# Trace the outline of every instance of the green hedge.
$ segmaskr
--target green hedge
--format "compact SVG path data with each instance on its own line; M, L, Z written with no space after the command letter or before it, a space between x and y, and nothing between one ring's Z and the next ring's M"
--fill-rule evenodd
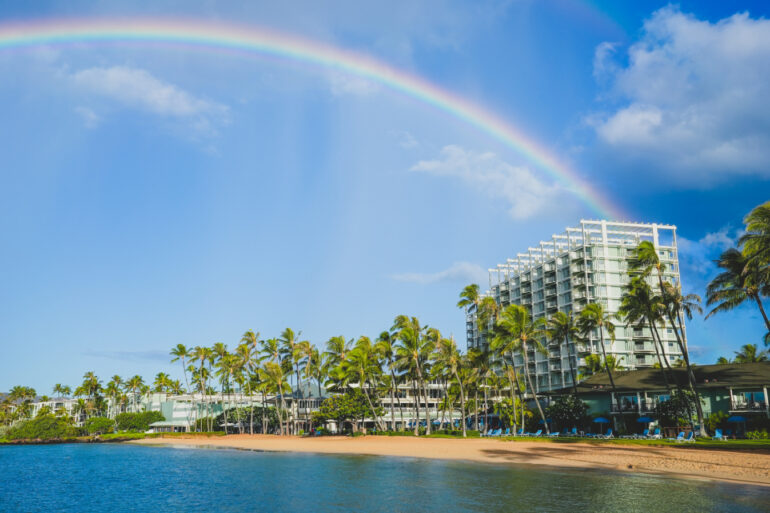
M115 420L104 417L92 417L86 421L85 426L89 435L100 435L114 432L115 428Z
M149 412L131 413L123 413L116 415L115 420L116 426L118 431L135 431L142 432L147 431L152 423L166 420L161 413L156 411L147 411Z
M48 440L52 440L75 437L81 434L79 429L67 422L67 421L52 414L38 416L30 420L23 422L9 430L7 434L7 439L12 440L33 439Z

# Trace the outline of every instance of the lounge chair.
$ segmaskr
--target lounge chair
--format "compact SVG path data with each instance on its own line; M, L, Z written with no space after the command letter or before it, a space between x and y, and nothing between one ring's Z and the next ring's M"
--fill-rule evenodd
M613 431L611 428L607 430L606 434L602 435L600 435L600 434L596 436L597 438L608 439L614 438Z
M571 431L568 432L566 436L576 437L580 436L579 435L576 427L573 427Z
M714 432L713 440L726 441L727 439L723 434L721 429L715 429L715 434Z
M520 428L515 434L515 436L528 436L528 433L525 432L523 428Z
M680 431L676 438L669 438L666 440L671 441L675 441L677 442L684 441L685 433L682 431L681 433Z
M681 439L677 439L677 442L695 442L695 435L694 431L690 431L687 435L687 436Z
M503 435L504 436L509 436L511 435L511 431L509 426L505 431Z
M648 429L644 429L642 434L640 435L635 435L634 438L641 439L645 439L649 438L650 434L650 430Z
M527 433L527 436L533 437L537 437L541 436L542 432L542 429L539 429L537 432L533 433Z
M555 431L550 433L547 436L552 438L560 436L558 431Z
M649 435L648 436L649 439L661 439L662 437L660 428L655 428L653 433Z

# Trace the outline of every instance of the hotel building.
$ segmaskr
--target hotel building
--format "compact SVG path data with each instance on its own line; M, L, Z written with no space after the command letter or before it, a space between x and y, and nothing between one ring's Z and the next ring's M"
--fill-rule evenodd
M486 295L493 297L501 308L515 303L527 307L535 319L548 318L558 311L577 314L586 304L593 302L602 303L609 314L617 314L624 288L630 280L627 271L632 249L645 239L653 243L665 268L664 280L676 285L680 283L675 226L655 224L581 220L579 226L567 228L563 233L552 235L549 240L544 240L489 270L490 288ZM585 364L585 357L592 353L600 354L599 333L595 330L585 343L572 341L567 346L559 341L549 342L547 356L532 351L528 356L531 371L537 391L549 391L572 385L569 361L570 356L576 369ZM605 334L606 354L614 356L625 369L649 368L657 361L653 339L648 326L625 326L622 321L617 321L614 342ZM467 340L469 348L486 346L488 342L479 330L474 305L466 311ZM682 357L671 325L657 327L669 362ZM515 354L516 364L523 366L522 354ZM652 276L649 283L657 290L657 278Z

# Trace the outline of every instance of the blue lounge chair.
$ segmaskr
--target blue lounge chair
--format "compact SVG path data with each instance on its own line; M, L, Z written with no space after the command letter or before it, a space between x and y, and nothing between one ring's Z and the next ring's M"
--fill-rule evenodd
M503 436L510 436L511 434L510 427L506 428L505 432L504 432Z
M652 434L648 435L648 438L651 439L661 439L662 437L660 428L655 428Z
M640 435L635 435L634 438L641 439L645 439L649 438L650 434L650 430L648 429L644 429L642 434Z
M486 433L482 433L482 435L480 436L487 437L493 436L494 430L491 428L489 428Z
M723 434L721 429L715 429L715 433L713 437L713 440L726 441L727 439Z
M671 441L678 441L676 442L684 441L685 433L682 431L681 433L680 431L676 438L669 438L666 440Z
M579 436L576 427L573 427L571 431L568 432L568 436L577 437Z
M694 431L690 431L687 435L687 436L681 439L677 439L677 442L695 442L695 435Z
M602 435L597 435L597 438L608 439L614 438L613 431L611 428L607 430L606 434Z
M515 436L528 436L528 434L523 430L525 429L521 428L516 432Z
M539 437L542 433L542 429L540 429L534 433L528 433L527 436L534 437Z

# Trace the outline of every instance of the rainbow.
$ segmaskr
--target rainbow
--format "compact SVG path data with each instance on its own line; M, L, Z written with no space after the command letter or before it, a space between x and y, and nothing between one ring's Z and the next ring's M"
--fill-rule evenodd
M263 28L186 20L128 19L54 19L16 22L0 24L0 50L50 45L70 45L113 42L122 43L159 43L256 54L299 62L343 72L373 81L439 109L496 138L553 177L563 186L583 201L588 207L602 218L617 220L625 218L621 210L587 183L571 168L517 127L479 106L417 76L409 74L368 56L340 48Z

